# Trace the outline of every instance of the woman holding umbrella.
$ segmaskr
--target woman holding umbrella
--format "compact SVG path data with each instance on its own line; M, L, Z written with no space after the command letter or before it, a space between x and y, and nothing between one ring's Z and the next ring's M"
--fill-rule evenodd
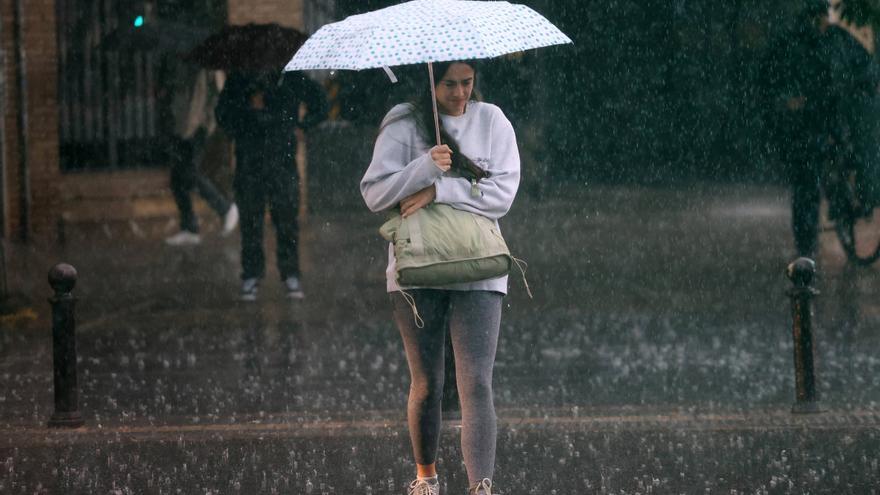
M505 215L511 206L519 185L520 163L514 130L499 107L471 99L476 79L475 62L435 62L438 80L434 88L412 103L397 105L386 115L374 148L372 160L361 182L362 195L369 208L377 212L399 207L403 217L408 217L433 201L488 217L496 221ZM491 495L497 433L492 391L492 375L500 326L501 304L507 289L507 276L467 283L428 288L406 287L405 294L396 282L393 250L389 249L389 263L386 272L394 319L402 337L412 378L408 403L408 422L418 477L409 484L408 495L436 495L440 493L435 462L439 445L444 367L444 340L448 330L453 344L462 418L461 446L470 486L469 494ZM433 108L434 101L440 111L439 132L443 144L431 147L436 132ZM464 174L477 168L485 169L488 176L474 185ZM409 296L417 309L421 320L415 321Z

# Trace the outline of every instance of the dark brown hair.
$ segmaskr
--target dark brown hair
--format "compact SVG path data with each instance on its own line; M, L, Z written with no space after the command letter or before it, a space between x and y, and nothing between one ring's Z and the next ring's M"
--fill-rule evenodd
M416 127L421 137L432 147L436 144L435 125L433 111L432 93L429 86L421 90L420 94L410 101L410 111L399 118L412 117L416 123ZM441 142L449 147L452 151L452 168L464 177L477 180L488 177L489 173L475 164L471 159L461 152L459 144L443 128L442 120L440 120L440 132ZM454 63L461 63L467 65L474 70L474 86L476 86L477 72L477 65L474 60L462 61L437 62L433 64L436 85L440 82ZM476 90L471 95L471 100L475 101Z

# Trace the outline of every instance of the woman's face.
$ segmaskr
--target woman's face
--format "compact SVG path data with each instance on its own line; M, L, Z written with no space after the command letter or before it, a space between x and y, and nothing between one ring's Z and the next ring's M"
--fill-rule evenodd
M441 113L454 116L462 115L465 111L467 103L471 96L475 76L474 69L468 65L463 63L453 63L439 81L436 87L436 96L438 107Z

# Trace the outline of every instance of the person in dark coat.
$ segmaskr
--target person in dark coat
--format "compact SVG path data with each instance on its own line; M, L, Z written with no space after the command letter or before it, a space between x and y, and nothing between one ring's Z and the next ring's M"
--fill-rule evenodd
M812 0L801 13L794 31L781 38L770 51L762 71L771 96L772 130L774 145L785 168L791 187L792 225L796 249L799 256L815 257L817 251L823 165L833 147L853 146L856 165L862 169L860 180L866 192L873 192L873 169L877 163L876 132L869 123L876 120L862 106L875 99L876 90L869 90L876 65L861 45L845 30L828 22L828 3L823 0Z
M219 98L216 113L217 122L235 141L236 169L234 179L234 188L240 215L242 278L241 296L242 300L255 300L259 284L265 273L265 258L263 248L263 231L265 210L268 205L276 235L277 264L279 273L290 298L302 298L304 294L301 286L298 253L298 179L295 159L296 153L296 130L312 128L327 117L326 97L321 87L303 74L296 72L263 71L259 72L232 72ZM299 110L302 102L307 110L302 119Z
M834 52L830 55L832 92L837 96L837 129L839 133L839 139L846 145L852 165L857 174L856 187L857 212L868 215L880 200L880 139L880 98L877 93L880 86L880 66L874 54L869 52L867 48L845 29L835 26L832 31L833 41L831 48Z

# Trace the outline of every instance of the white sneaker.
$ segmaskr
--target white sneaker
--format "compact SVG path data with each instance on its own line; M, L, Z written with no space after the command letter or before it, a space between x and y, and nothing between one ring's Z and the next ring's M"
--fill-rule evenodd
M166 238L165 243L172 246L180 246L197 245L201 243L201 238L199 234L183 230L175 234Z
M440 487L436 476L431 478L413 480L410 484L407 490L407 495L440 495Z
M240 299L243 301L256 301L259 285L259 279L255 278L250 278L242 281L242 284L240 294Z
M492 491L492 481L488 478L484 478L469 489L468 493L475 495L494 495L501 495L497 493Z
M284 284L286 288L287 292L287 297L293 299L304 299L304 293L299 279L295 276L289 276L284 280Z
M225 237L231 234L234 230L238 224L239 220L239 212L237 207L233 202L230 207L226 213L223 218L223 226L222 230L221 235Z

